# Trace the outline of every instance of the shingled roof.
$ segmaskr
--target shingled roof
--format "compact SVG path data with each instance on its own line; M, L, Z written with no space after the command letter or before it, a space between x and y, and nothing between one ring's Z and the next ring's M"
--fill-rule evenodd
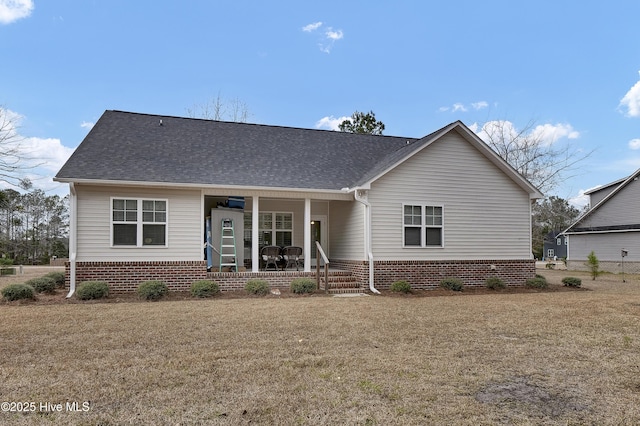
M535 198L541 198L541 194L459 120L420 139L401 137L365 135L332 131L295 128L146 114L108 110L101 117L53 180L64 182L85 182L106 183L232 187L340 191L365 186L450 131L455 130Z
M175 117L107 110L56 176L55 180L65 182L98 180L149 183L177 183L186 184L339 190L346 187L353 187L372 171L393 161L398 150L404 152L417 140L412 138L364 135L339 132Z

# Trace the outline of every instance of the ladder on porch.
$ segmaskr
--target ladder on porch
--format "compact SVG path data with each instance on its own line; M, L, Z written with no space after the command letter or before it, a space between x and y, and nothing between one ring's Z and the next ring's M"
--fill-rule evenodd
M233 220L229 218L225 218L221 220L221 235L220 256L220 260L219 264L221 273L223 268L224 267L232 267L234 271L238 271L236 247L236 244L234 232Z

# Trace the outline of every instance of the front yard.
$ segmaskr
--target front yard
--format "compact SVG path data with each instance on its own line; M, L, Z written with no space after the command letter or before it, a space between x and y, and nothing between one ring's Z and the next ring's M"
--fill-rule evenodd
M174 300L153 303L0 304L0 401L16 403L2 408L0 423L41 424L44 419L56 424L640 424L640 276L604 275L592 282L585 273L539 270L553 284L572 274L581 277L586 291L493 294L432 297L369 297L216 298L207 300ZM3 409L18 408L18 402L34 402L23 413Z

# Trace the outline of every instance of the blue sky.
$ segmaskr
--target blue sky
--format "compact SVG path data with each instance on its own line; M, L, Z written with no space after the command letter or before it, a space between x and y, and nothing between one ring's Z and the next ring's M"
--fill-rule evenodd
M585 190L622 178L640 167L640 35L638 31L639 1L518 1L289 1L37 0L0 0L0 103L4 116L10 118L30 155L41 159L41 166L29 172L36 186L55 193L67 193L67 186L54 183L50 179L106 109L184 116L188 110L216 98L242 101L250 111L249 122L308 128L329 128L355 111L372 111L386 124L386 135L420 137L458 119L479 132L486 121L509 121L515 129L523 129L532 119L551 144L568 144L585 153L596 150L554 194L575 200Z

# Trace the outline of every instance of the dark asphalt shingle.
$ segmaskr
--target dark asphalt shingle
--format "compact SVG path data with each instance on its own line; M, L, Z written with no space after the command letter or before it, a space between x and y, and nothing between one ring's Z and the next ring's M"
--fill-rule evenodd
M333 131L305 129L133 113L109 110L105 112L56 176L59 180L103 180L214 185L262 186L286 188L301 188L337 190L361 183L363 179L389 166L421 145L413 138L361 135Z

